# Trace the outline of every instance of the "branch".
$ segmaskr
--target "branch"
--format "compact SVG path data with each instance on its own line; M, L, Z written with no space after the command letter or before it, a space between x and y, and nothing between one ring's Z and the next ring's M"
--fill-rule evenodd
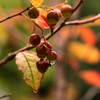
M99 18L100 18L100 14L92 18L84 20L78 21L76 21L66 22L65 25L63 24L59 25L61 26L51 34L52 33L49 34L45 37L46 39L47 40L59 31L63 26L67 25L79 25L91 22L93 22ZM9 53L4 59L0 61L0 66L1 66L11 60L15 57L17 53L27 50L34 48L32 45L28 45L30 46L27 46L12 53Z
M73 10L74 13L84 1L85 0L80 0L78 4L77 4Z
M14 17L20 15L24 12L30 9L28 8L30 7L27 8L24 10L20 12L10 16L4 19L0 20L0 24L1 23L5 21Z
M100 18L100 14L97 15L97 16L87 19L79 21L79 20L67 22L66 21L65 26L68 25L79 25L89 23L93 22L98 19Z
M1 95L0 99L7 97L11 97L13 95L11 94L6 94L2 96Z
M5 58L0 61L0 66L1 66L9 61L11 61L17 54L17 53L27 50L34 48L32 45L28 45L28 46L22 48L12 53L9 53Z
M55 34L63 27L67 25L79 25L87 23L93 22L99 18L100 18L100 14L92 18L84 20L78 21L79 20L75 21L66 22L65 24L65 21L55 30L54 31L51 35L51 33L46 36L45 39L47 40L53 36ZM27 50L34 48L32 45L27 45L29 46L23 47L23 48L16 51L12 53L9 53L5 58L0 61L0 66L1 66L14 58L17 54L17 53ZM83 1L84 0L80 0L80 1L74 9L74 11L80 6ZM25 11L25 10L21 12L14 15L12 16L21 15L21 13ZM27 9L29 9L28 7ZM12 17L11 16L11 18L12 18Z

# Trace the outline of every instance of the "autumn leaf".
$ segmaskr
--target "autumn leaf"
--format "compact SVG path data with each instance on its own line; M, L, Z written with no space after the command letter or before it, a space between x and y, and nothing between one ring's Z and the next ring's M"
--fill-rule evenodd
M46 17L42 15L40 15L35 21L36 23L45 28L50 28L50 26L48 24Z
M85 71L80 71L79 73L79 77L83 79L87 84L100 87L100 73L98 71L94 70L89 70Z
M96 45L97 41L97 39L95 33L91 28L83 26L82 28L82 26L78 28L80 28L80 37L82 41L88 44L93 46Z
M100 58L98 57L100 57L100 53L98 49L95 47L90 46L86 44L78 43L80 42L73 42L69 43L69 46L67 48L67 50L71 56L73 56L80 60L84 61L90 64L95 64L99 62Z
M42 4L43 2L43 0L30 0L30 2L31 2L33 6L38 6Z
M36 66L36 63L38 60L39 59L34 52L30 51L23 51L25 52L21 52L16 55L16 63L18 67L19 70L23 72L23 78L24 80L31 89L36 93L37 93L41 83L44 76L44 74L39 72Z
M38 8L40 16L41 15L47 17L47 11L43 10L42 8Z

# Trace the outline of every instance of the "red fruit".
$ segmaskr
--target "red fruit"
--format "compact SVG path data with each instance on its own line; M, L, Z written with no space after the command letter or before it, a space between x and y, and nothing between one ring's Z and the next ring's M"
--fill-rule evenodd
M47 40L45 44L47 47L47 48L51 50L52 48L52 46Z
M37 34L32 34L30 37L29 42L35 47L40 44L41 39L39 35Z
M39 12L37 8L35 7L31 7L28 12L29 17L32 18L37 18L39 16Z
M38 60L36 64L37 68L39 71L39 72L43 73L46 72L49 66L49 62L43 59L39 59L41 60Z
M69 18L71 15L73 10L71 6L66 4L67 5L63 5L61 8L61 12L62 14L65 18Z
M57 53L56 52L51 50L48 54L47 57L48 60L51 61L55 61L57 58Z
M59 13L55 10L52 10L48 12L47 16L47 20L49 25L52 26L56 25L58 21L60 16L59 17Z
M47 47L43 44L39 44L36 48L37 56L40 58L45 58L47 54Z

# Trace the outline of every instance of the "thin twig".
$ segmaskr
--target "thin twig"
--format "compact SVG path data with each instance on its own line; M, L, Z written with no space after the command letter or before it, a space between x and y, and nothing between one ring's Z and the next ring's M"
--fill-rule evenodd
M78 4L74 7L73 12L75 12L84 1L85 0L80 0Z
M33 34L33 33L35 29L35 24L33 24L33 25L30 36ZM30 45L29 39L31 38L29 37L28 41L27 46Z
M0 19L0 23L1 23L7 20L17 16L20 15L22 14L20 13L23 13L28 10L29 10L29 7L24 10L15 14L8 17L1 20Z
M65 25L79 25L89 23L93 22L98 19L100 18L100 14L99 14L96 16L88 19L82 20L78 21L80 20L66 22Z
M11 92L10 94L6 94L0 97L0 99L2 99L6 97L11 97L12 96Z

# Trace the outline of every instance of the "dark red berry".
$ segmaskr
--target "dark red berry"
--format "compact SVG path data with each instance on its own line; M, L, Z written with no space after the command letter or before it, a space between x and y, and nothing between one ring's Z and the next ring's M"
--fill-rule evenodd
M46 40L45 45L46 45L48 49L52 49L52 45L47 41Z
M29 41L35 48L38 44L39 46L39 44L41 40L40 36L37 34L32 34L30 37Z
M46 56L47 51L47 47L43 44L39 44L36 48L37 56L40 58L45 58Z
M59 14L56 10L52 10L48 12L47 16L47 20L49 25L52 26L56 25L59 19Z
M44 41L40 43L45 44L48 49L52 49L52 46L48 41L44 42Z
M28 12L29 17L32 18L37 18L39 16L39 12L37 8L35 7L31 7Z
M65 18L69 18L71 15L73 10L71 6L66 4L67 5L63 5L61 8L61 12L62 14Z
M47 57L48 60L51 61L55 61L57 58L57 53L56 52L51 50L48 54Z
M38 60L36 64L37 68L39 71L39 72L44 73L46 72L49 66L49 62L43 59L39 59L41 60Z

